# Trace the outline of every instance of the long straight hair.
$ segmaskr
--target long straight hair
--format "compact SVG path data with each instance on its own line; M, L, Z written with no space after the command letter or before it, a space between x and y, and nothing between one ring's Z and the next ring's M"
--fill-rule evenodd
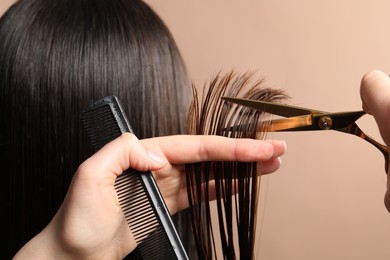
M218 255L225 259L254 259L255 240L260 183L259 171L261 171L261 166L256 163L232 162L220 162L214 161L186 165L187 177L187 188L193 229L199 259L217 259ZM266 128L269 124L266 119L270 116L265 113L226 102L221 100L221 96L239 97L272 102L281 102L289 97L281 90L263 87L263 80L254 80L253 73L239 74L233 71L225 74L219 72L203 90L203 96L199 97L196 87L194 87L194 98L190 108L188 120L188 133L192 134L225 136L231 138L266 139ZM209 201L215 197L215 208ZM210 193L215 189L215 194Z
M79 122L80 110L105 95L116 95L120 100L136 135L140 138L183 133L191 89L185 66L178 49L169 31L157 14L143 2L138 0L19 0L0 18L0 116L2 124L0 131L0 171L2 175L0 203L3 219L1 223L2 232L8 236L0 251L4 259L10 259L20 247L45 227L62 203L76 167L93 153ZM186 231L185 224L182 230Z

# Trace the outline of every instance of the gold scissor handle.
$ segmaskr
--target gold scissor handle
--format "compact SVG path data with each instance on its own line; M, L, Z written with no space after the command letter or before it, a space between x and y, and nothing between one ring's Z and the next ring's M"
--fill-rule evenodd
M355 135L365 140L377 148L384 155L385 161L385 170L387 175L389 164L389 152L388 147L380 143L364 133L356 123L354 123L345 128L337 129L337 131L338 131Z

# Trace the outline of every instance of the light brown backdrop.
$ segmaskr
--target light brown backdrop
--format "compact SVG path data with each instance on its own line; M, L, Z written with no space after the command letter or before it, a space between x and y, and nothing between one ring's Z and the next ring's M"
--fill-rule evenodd
M147 0L169 26L182 52L194 82L201 85L220 70L255 71L267 79L267 86L284 89L292 98L293 104L331 112L361 109L359 90L360 80L364 73L372 69L380 69L390 74L390 2L386 0L358 1L350 0L311 1L307 0L286 1L242 0L238 1L208 0L189 1L175 0ZM331 131L310 133L271 133L268 138L285 139L288 145L288 152L283 158L282 168L276 173L263 178L259 235L261 239L258 249L258 259L277 260L365 260L369 259L382 260L390 259L390 216L383 204L386 181L384 170L384 158L373 146L353 136ZM370 116L366 116L357 123L372 136L379 138L375 123ZM0 11L5 10L13 1L1 0Z

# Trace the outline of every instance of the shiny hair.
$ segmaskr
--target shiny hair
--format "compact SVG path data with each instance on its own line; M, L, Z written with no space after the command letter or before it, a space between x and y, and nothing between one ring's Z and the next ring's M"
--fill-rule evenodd
M185 66L178 49L168 29L154 11L144 2L137 0L20 0L10 7L0 20L0 116L2 124L0 131L0 171L2 175L1 193L2 231L7 236L1 250L7 260L25 243L46 226L61 204L77 166L92 153L85 134L82 130L79 117L82 109L96 100L107 95L117 95L136 135L141 138L183 133L191 89Z
M261 164L254 162L207 161L186 165L186 178L192 226L195 238L195 242L199 259L215 259L219 256L226 260L245 259L255 259L257 213L259 197ZM221 96L237 97L270 102L281 102L289 98L281 89L265 88L263 79L256 79L254 73L250 72L241 74L234 71L226 73L218 73L203 90L203 96L199 95L197 89L193 87L194 95L189 112L187 128L188 134L217 135L233 138L266 139L266 129L269 125L269 114L221 100ZM214 198L216 202L209 202Z

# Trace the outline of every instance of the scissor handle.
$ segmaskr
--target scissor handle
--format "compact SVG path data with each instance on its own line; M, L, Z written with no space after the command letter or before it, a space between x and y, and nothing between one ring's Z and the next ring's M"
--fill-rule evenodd
M338 129L336 130L338 131L355 135L365 140L374 146L379 150L380 150L383 155L385 159L385 170L387 175L389 164L389 152L388 147L378 142L363 132L360 128L355 122L347 127Z

